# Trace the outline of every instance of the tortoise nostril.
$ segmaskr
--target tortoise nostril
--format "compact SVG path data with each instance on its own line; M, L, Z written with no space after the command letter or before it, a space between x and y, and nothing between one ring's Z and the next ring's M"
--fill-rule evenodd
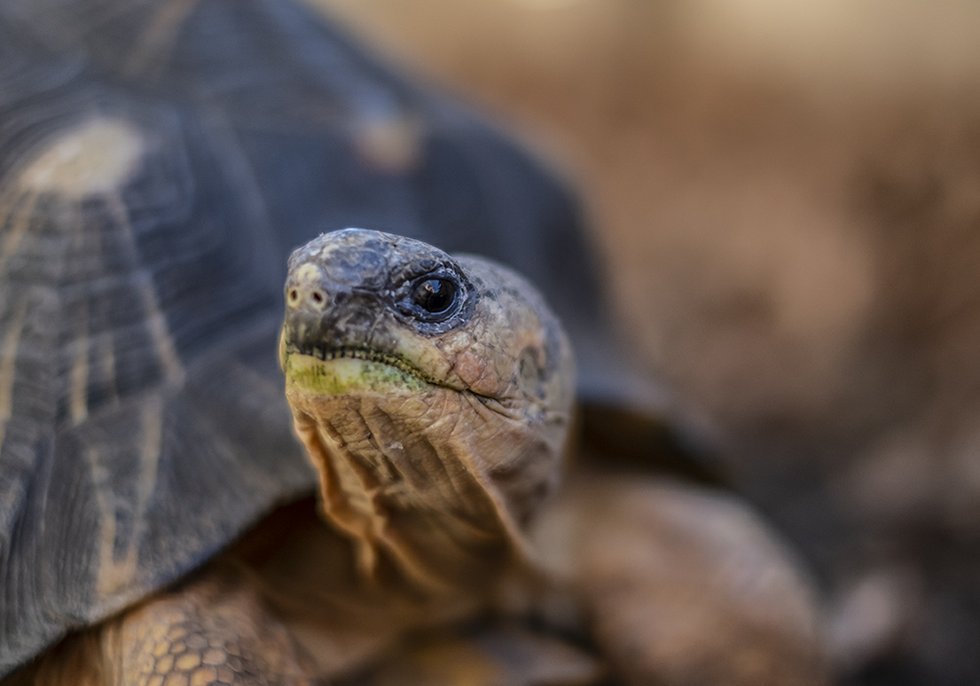
M320 289L313 289L300 285L287 289L286 296L287 305L291 308L301 309L304 304L308 308L312 308L319 311L325 309L327 302L327 297L325 292Z

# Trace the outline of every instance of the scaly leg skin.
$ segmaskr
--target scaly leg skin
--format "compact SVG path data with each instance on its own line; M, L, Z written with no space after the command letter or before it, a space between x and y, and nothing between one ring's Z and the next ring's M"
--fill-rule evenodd
M552 567L575 587L588 613L594 638L612 666L629 684L662 684L666 686L756 686L764 683L785 686L814 686L827 683L817 612L810 588L786 551L747 508L723 494L667 481L592 475L571 487L536 533Z
M298 647L284 624L267 607L255 579L232 564L219 562L211 566L195 580L158 595L98 627L70 636L37 662L11 677L3 686L307 686L315 683L309 661Z
M247 686L303 686L314 683L310 662L297 646L286 627L268 609L248 575L230 567L220 567L175 592L161 595L129 612L106 628L108 651L115 678L109 683L130 686L208 686L212 685Z

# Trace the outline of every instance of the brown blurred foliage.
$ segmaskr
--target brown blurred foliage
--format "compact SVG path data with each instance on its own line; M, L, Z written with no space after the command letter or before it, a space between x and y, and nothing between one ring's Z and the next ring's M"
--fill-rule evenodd
M980 670L980 347L980 5L970 0L796 3L738 0L502 0L486 3L439 0L312 0L335 11L403 63L454 89L518 131L527 143L558 162L584 194L609 264L620 319L654 373L670 382L682 402L712 427L741 487L814 564L827 592L830 629L843 679L856 683L963 683Z

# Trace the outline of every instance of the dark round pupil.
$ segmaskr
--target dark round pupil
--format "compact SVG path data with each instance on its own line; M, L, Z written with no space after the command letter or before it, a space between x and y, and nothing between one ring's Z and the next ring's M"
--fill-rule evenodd
M451 281L440 278L427 278L416 284L413 293L413 299L416 305L428 312L434 314L442 313L449 309L453 304L456 293L456 286Z

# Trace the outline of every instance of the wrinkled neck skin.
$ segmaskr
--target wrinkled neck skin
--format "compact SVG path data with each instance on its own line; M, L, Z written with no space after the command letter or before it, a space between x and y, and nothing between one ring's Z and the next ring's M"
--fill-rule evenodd
M512 565L532 562L523 531L535 508L557 477L552 455L561 452L561 431L542 432L502 413L503 408L476 395L430 385L424 390L408 394L293 397L296 428L320 474L322 513L329 522L354 542L357 568L364 579L388 587L399 584L425 596L444 596L492 588L494 580Z

